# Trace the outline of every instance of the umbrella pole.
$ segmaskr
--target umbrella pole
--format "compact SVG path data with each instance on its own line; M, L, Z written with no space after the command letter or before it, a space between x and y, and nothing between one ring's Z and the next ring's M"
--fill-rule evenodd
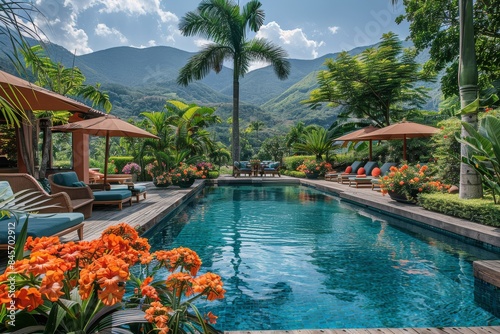
M372 161L372 140L369 140L369 161Z
M403 160L406 161L407 161L406 150L407 141L406 140L406 135L404 135L403 140Z
M109 159L109 131L106 136L105 152L104 173L104 190L106 190L107 180L108 161Z

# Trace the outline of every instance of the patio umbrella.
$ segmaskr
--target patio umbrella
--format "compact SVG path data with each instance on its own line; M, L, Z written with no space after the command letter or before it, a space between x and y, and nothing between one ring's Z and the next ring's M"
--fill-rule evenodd
M379 129L379 128L370 125L366 127L349 133L340 137L336 138L335 141L342 141L346 142L350 141L355 142L360 141L364 141L368 140L369 142L369 159L371 162L372 158L372 140L370 139L360 139L360 136L370 133Z
M91 135L106 137L105 156L104 179L104 184L107 184L107 170L109 155L109 137L138 137L159 139L160 138L148 132L133 125L114 116L107 115L104 116L77 122L52 127L52 131L57 132L79 132Z
M439 132L439 129L433 127L412 122L403 121L399 123L393 124L388 126L364 135L359 137L360 140L390 140L403 139L403 159L407 160L406 149L407 144L406 141L409 138L429 137Z
M35 85L25 80L0 70L0 97L9 103L14 108L25 111L30 110L72 111L91 112L99 114L103 113L72 99Z

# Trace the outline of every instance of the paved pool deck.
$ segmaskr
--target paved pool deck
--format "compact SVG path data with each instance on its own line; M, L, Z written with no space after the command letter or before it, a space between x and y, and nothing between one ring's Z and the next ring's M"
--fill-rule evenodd
M377 191L373 191L371 187L363 188L357 188L331 181L300 179L283 176L279 177L242 177L222 176L213 183L220 186L242 184L264 185L269 184L300 184L326 192L338 197L340 201L360 210L381 212L390 216L416 222L494 246L500 248L500 229L483 225L433 212L428 211L416 205L396 202L387 196L383 196ZM209 183L198 179L191 188L181 189L177 187L157 188L151 183L145 183L147 190L147 198L130 206L126 206L120 211L112 206L96 207L91 218L85 221L84 234L84 239L89 240L99 237L102 231L106 228L121 222L125 222L135 226L139 226L144 230L151 228L193 196L197 195ZM482 327L417 328L383 328L361 329L318 329L296 330L255 331L239 331L225 332L225 334L483 334L500 333L500 326L486 326ZM67 235L63 240L77 240L76 232Z

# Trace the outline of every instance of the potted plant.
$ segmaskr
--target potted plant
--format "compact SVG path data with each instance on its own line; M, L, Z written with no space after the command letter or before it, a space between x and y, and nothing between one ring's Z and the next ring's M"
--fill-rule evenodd
M134 162L130 162L125 165L122 170L122 173L127 174L131 174L132 176L132 181L134 182L138 181L137 180L138 175L141 173L141 168L138 164Z
M145 168L146 172L152 177L153 182L156 187L167 187L173 184L170 175L166 170L166 164L162 162L163 163L158 163L157 159L153 163L149 163Z
M441 191L450 187L443 184L439 181L433 180L428 174L428 168L426 165L422 166L418 164L414 166L410 166L405 164L399 168L395 167L396 166L391 167L389 173L381 178L380 188L383 195L388 194L393 199L400 202L413 203L417 202L418 193L427 193L435 191Z
M182 188L189 188L194 182L197 177L198 170L195 166L191 165L181 162L177 167L171 170L169 174L173 185L176 185Z

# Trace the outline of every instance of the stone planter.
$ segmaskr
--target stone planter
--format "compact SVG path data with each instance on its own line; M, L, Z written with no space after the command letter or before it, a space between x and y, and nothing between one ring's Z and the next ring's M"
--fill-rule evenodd
M188 188L192 186L194 184L195 180L194 178L186 181L179 181L173 184L179 186L181 188Z
M153 179L153 185L154 183L155 187L161 188L165 188L170 186L171 185L173 184L171 183L162 183L158 184L155 179L154 181Z
M403 194L396 192L392 191L388 191L390 198L398 202L412 204L416 204L417 201L413 199L408 199L406 195L407 194Z
M307 179L318 179L319 175L319 173L305 173Z

